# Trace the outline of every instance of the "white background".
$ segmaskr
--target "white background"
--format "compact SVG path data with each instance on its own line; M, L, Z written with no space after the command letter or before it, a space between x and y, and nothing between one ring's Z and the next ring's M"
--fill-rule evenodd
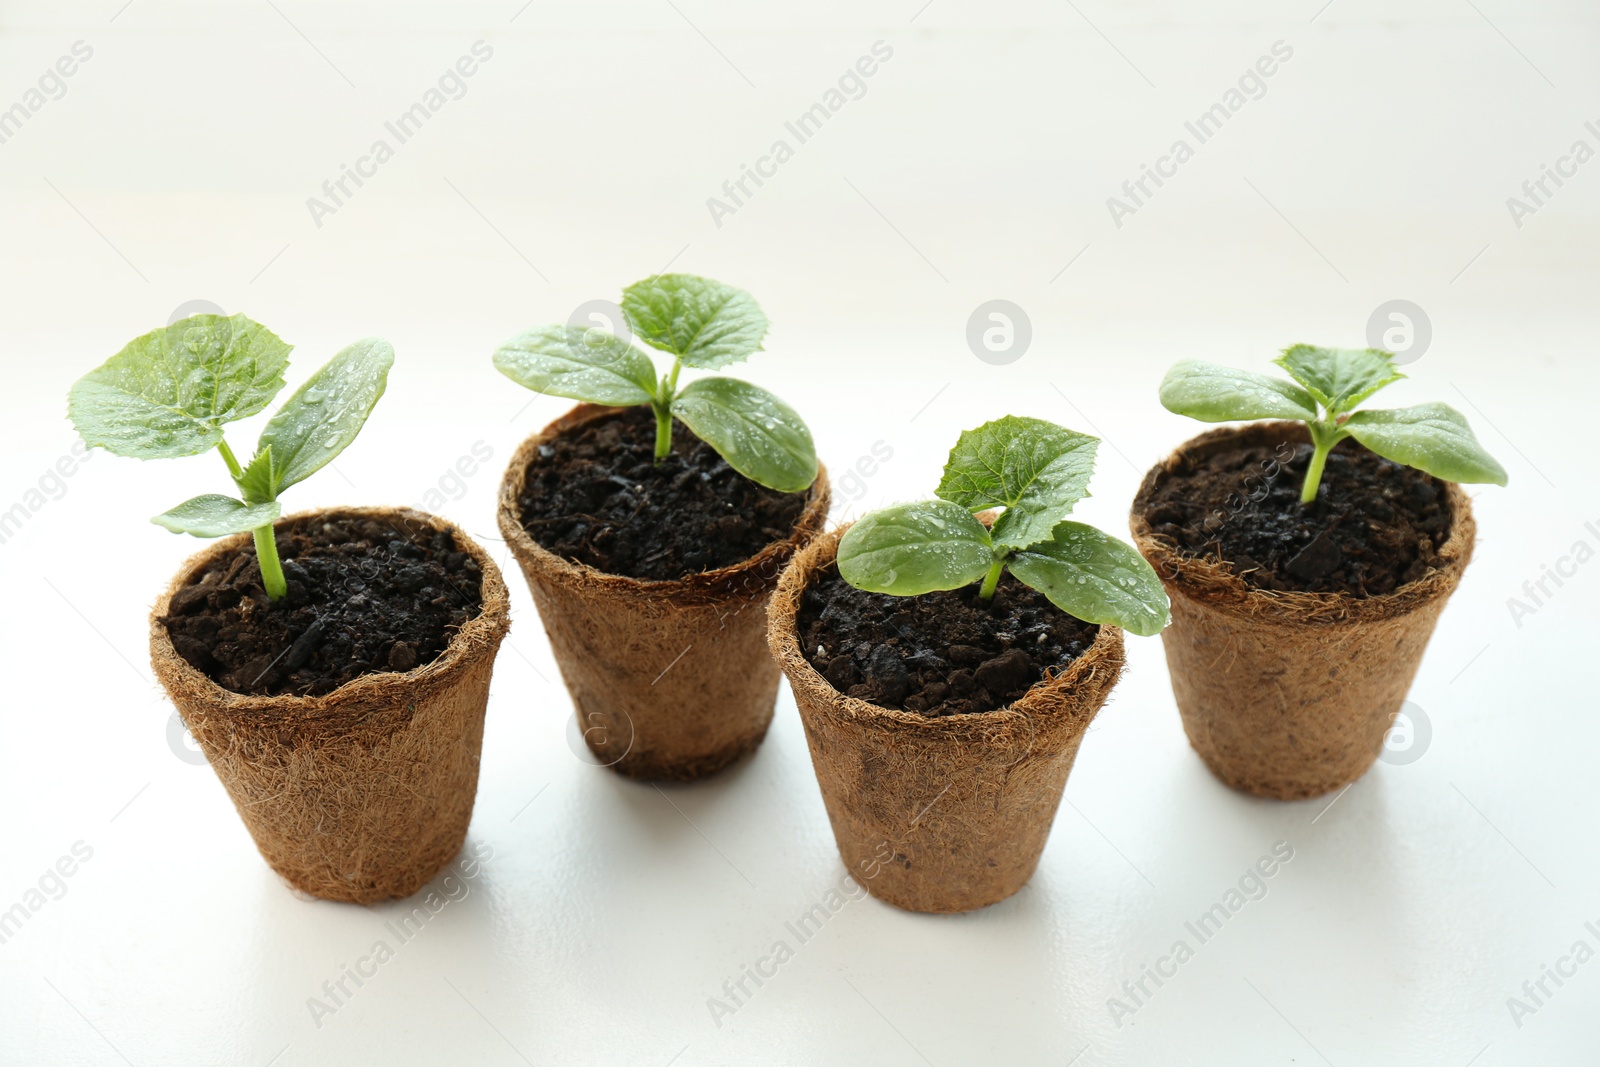
M1576 1064L1596 1061L1600 962L1588 962L1534 1013L1515 1021L1506 1001L1599 925L1593 603L1600 563L1588 563L1518 625L1506 602L1581 539L1600 548L1591 434L1600 162L1591 162L1518 227L1505 202L1600 121L1599 28L1592 5L1489 0L1175 3L719 3L712 0L417 4L96 2L0 4L0 109L12 105L79 39L94 55L0 150L1 510L23 503L28 521L0 546L6 688L0 704L0 910L12 906L79 840L94 855L0 952L0 1063L9 1064L625 1063L630 1064ZM319 1027L306 1001L369 949L402 905L362 908L298 899L263 865L213 773L167 735L171 710L145 662L147 607L195 544L145 520L191 494L228 488L215 456L145 465L99 453L45 497L26 496L76 439L62 412L70 381L194 298L252 315L297 345L291 386L345 342L376 332L398 349L390 388L361 439L326 473L292 491L288 505L416 503L480 440L494 455L441 510L492 547L495 484L516 444L567 406L522 392L489 366L496 343L669 265L749 288L774 322L766 352L739 369L805 413L835 478L880 440L894 457L854 493L837 492L837 516L929 493L956 432L1010 411L1103 435L1099 471L1079 516L1120 534L1139 474L1198 427L1159 408L1154 387L1172 360L1199 356L1257 369L1292 341L1360 346L1373 308L1400 297L1427 309L1434 341L1386 403L1452 402L1511 471L1511 487L1476 490L1478 553L1440 625L1410 697L1432 722L1432 742L1414 763L1382 763L1333 803L1255 801L1219 786L1185 744L1157 640L1130 639L1128 671L1085 742L1038 874L1017 897L974 915L932 918L853 901L720 1028L706 1004L843 875L787 688L760 753L710 783L659 789L584 764L568 746L569 704L519 573L508 573L515 619L494 679L471 843L494 852L468 891ZM1294 56L1146 205L1116 227L1105 202L1280 39ZM305 203L480 39L494 56L354 197L316 226ZM736 213L716 224L705 203L881 39L894 57ZM1120 1027L1107 1005L1279 840L1295 859ZM1025 308L1034 340L1016 363L989 366L966 346L967 316L994 297Z

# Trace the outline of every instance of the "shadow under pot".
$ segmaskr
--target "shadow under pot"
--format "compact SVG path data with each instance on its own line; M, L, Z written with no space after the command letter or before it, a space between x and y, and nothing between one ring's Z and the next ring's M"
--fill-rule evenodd
M542 493L588 461L595 511L622 501L636 515L650 496L672 502L671 483L649 473L655 421L648 407L622 409L582 403L527 440L514 454L500 489L498 524L525 576L574 706L577 729L596 762L635 779L692 781L715 774L759 747L773 716L779 673L765 644L766 605L785 563L823 529L831 497L825 468L807 492L795 494L784 529L757 530L751 554L730 563L672 578L640 578L611 572L548 549L529 529L567 550L589 533L607 541L621 532L647 539L651 524L674 524L699 552L720 518L737 514L725 501L698 518L656 513L650 524L622 513L618 522L587 521L588 516L550 514ZM738 476L681 425L675 422L671 477L709 487L737 484L743 492L772 493ZM631 462L618 451L643 448L633 470L649 485L622 475L594 474ZM577 452L585 459L575 467L567 461ZM725 520L749 526L747 515Z
M1003 901L1023 887L1037 867L1084 734L1118 679L1124 663L1122 630L1109 625L1095 626L1087 648L1058 673L1050 673L998 710L933 716L885 707L841 692L811 664L801 648L800 617L806 591L834 568L838 545L848 523L822 537L798 554L784 573L768 610L771 651L790 681L840 855L851 875L875 897L908 911L960 913Z
M1146 475L1132 507L1130 524L1134 542L1160 577L1171 600L1172 624L1161 634L1176 700L1190 744L1219 779L1235 789L1274 799L1304 799L1331 792L1359 779L1377 759L1417 671L1436 621L1471 557L1476 532L1468 497L1458 486L1381 459L1350 440L1335 448L1308 524L1326 524L1316 537L1270 567L1278 585L1324 585L1355 574L1387 591L1363 596L1340 587L1315 591L1269 588L1245 579L1266 565L1217 546L1227 523L1264 522L1258 503L1280 517L1296 510L1310 440L1301 422L1265 422L1208 431L1187 442ZM1413 494L1407 519L1432 530L1412 537L1410 551L1416 555L1398 576L1369 569L1381 523L1391 521L1406 505L1407 494ZM1345 501L1351 532L1365 544L1356 559L1337 547L1327 503L1344 490L1339 471L1367 465L1363 502ZM1231 501L1209 501L1219 489L1181 489L1198 471L1232 470L1240 483ZM1174 529L1193 530L1204 522L1211 548L1202 554L1180 547Z
M281 605L266 602L249 533L220 540L188 560L151 612L150 643L154 671L221 781L265 860L294 888L326 900L368 903L414 894L458 853L465 840L475 800L485 713L493 661L508 627L508 598L499 571L487 554L452 523L408 508L343 508L303 512L274 525L290 588ZM412 637L430 616L443 649L429 648L426 639L390 641L386 627L350 628L371 617L374 601L407 617L397 625ZM274 657L269 645L241 653L242 628L263 642L271 638L274 612L297 624L315 618ZM350 651L386 647L382 668L333 684L350 671ZM255 690L304 689L313 695L241 693L212 679L220 674L235 686ZM384 595L397 574L401 598ZM447 622L421 608L431 599Z

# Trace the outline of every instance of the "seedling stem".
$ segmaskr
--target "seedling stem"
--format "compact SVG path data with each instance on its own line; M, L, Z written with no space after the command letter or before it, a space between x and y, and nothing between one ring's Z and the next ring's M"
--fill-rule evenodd
M1309 424L1309 428L1314 450L1304 479L1300 500L1301 504L1309 504L1315 501L1326 462L1331 450L1345 435L1339 432L1337 428L1323 422L1314 422Z
M980 599L987 601L992 600L1004 568L1005 560L1001 558L996 558L987 573L980 589Z
M286 581L276 547L273 526L267 525L252 530L264 587L270 598L277 601L286 595L287 591Z
M654 463L659 466L671 451L672 429L672 416L671 403L674 396L682 360L675 360L670 373L663 376L657 396L652 406L656 419L656 433L654 453Z

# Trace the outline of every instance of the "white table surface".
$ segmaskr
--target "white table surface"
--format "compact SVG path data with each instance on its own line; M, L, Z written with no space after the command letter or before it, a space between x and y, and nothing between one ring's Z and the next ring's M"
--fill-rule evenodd
M0 547L5 685L0 705L0 910L20 902L73 846L92 853L0 948L0 1064L615 1064L1587 1064L1598 1058L1600 962L1588 961L1525 1015L1507 1005L1582 940L1600 950L1600 864L1595 851L1595 598L1600 562L1585 562L1531 614L1514 619L1507 601L1583 541L1600 548L1592 454L1600 162L1588 161L1518 227L1505 201L1582 139L1600 149L1600 27L1586 4L1443 0L1180 4L883 2L752 6L701 0L421 4L92 2L0 4L0 109L16 103L79 40L93 55L0 146L1 507L26 513ZM1188 355L1257 368L1292 341L1362 345L1370 312L1393 298L1425 308L1434 339L1384 401L1455 403L1511 472L1511 487L1477 489L1478 554L1441 622L1411 694L1433 731L1420 759L1382 763L1337 799L1266 803L1224 789L1185 745L1157 640L1129 639L1128 671L1086 739L1037 875L1014 899L962 918L914 916L868 899L848 903L734 1015L714 1021L707 1003L843 877L788 689L764 746L746 763L703 785L655 788L585 764L568 746L569 703L520 575L509 572L514 622L493 682L471 847L493 853L475 879L334 1014L315 1019L307 1001L367 951L402 905L359 908L300 899L264 866L212 772L169 732L171 712L145 661L147 606L195 544L145 520L191 494L228 488L214 456L146 465L101 454L29 497L76 439L62 412L69 382L192 299L248 313L298 345L292 383L350 339L380 333L399 351L389 391L359 442L287 504L416 503L446 478L446 513L492 547L494 487L515 445L566 405L522 392L490 368L494 344L669 265L748 287L773 320L767 352L738 369L800 408L836 474L881 440L894 458L835 504L838 517L929 493L956 432L1005 413L1036 415L1102 434L1101 466L1078 516L1119 533L1139 474L1198 427L1159 408L1154 389L1168 363ZM1118 228L1105 203L1280 40L1294 51L1253 99ZM305 204L480 40L494 52L418 133L318 227ZM881 40L894 55L720 227L705 204ZM1130 1017L1107 1006L1278 841L1294 859ZM1013 364L983 363L964 340L972 309L997 297L1025 308L1034 338ZM493 458L457 487L446 473L480 441Z

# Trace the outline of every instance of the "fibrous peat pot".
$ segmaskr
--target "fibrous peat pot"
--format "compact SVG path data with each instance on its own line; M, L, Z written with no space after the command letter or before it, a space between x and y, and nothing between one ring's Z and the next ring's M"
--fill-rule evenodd
M1274 799L1303 799L1327 793L1359 779L1380 755L1386 734L1409 689L1439 615L1471 557L1475 533L1469 498L1457 485L1443 482L1450 518L1448 533L1437 551L1439 565L1389 593L1362 598L1342 592L1273 592L1249 586L1222 560L1184 555L1166 538L1155 535L1148 519L1153 494L1172 473L1208 456L1248 446L1274 447L1308 440L1301 423L1270 422L1218 429L1196 436L1147 473L1131 510L1130 525L1135 543L1163 581L1171 601L1172 625L1161 635L1176 699L1190 743L1217 777L1233 788Z
M487 698L494 656L508 628L508 596L498 569L482 549L446 520L405 508L342 508L297 514L280 520L280 526L316 519L362 518L447 532L481 570L481 610L453 635L438 657L409 671L364 674L321 696L247 696L221 687L179 655L163 622L174 596L220 559L250 544L248 533L222 539L187 561L152 612L150 636L153 669L229 794L264 859L294 887L322 899L362 903L407 896L424 886L462 848L474 804Z
M889 709L841 693L814 669L801 652L797 619L805 588L835 561L838 543L847 525L827 534L796 555L782 577L769 608L769 642L793 689L820 787L843 863L874 897L915 912L964 912L1002 901L1023 887L1038 864L1082 737L1118 679L1124 662L1122 631L1102 625L1089 649L1053 678L1042 680L1004 709L931 718L914 712Z
M501 487L498 514L499 527L524 573L573 702L579 730L596 761L632 778L692 781L716 773L755 749L762 742L773 715L779 674L765 643L766 605L785 563L823 529L830 499L826 470L821 468L791 533L739 563L673 580L645 580L609 573L560 557L538 544L523 526L520 507L528 466L539 458L540 446L593 420L611 416L620 409L582 403L526 441L513 456Z

